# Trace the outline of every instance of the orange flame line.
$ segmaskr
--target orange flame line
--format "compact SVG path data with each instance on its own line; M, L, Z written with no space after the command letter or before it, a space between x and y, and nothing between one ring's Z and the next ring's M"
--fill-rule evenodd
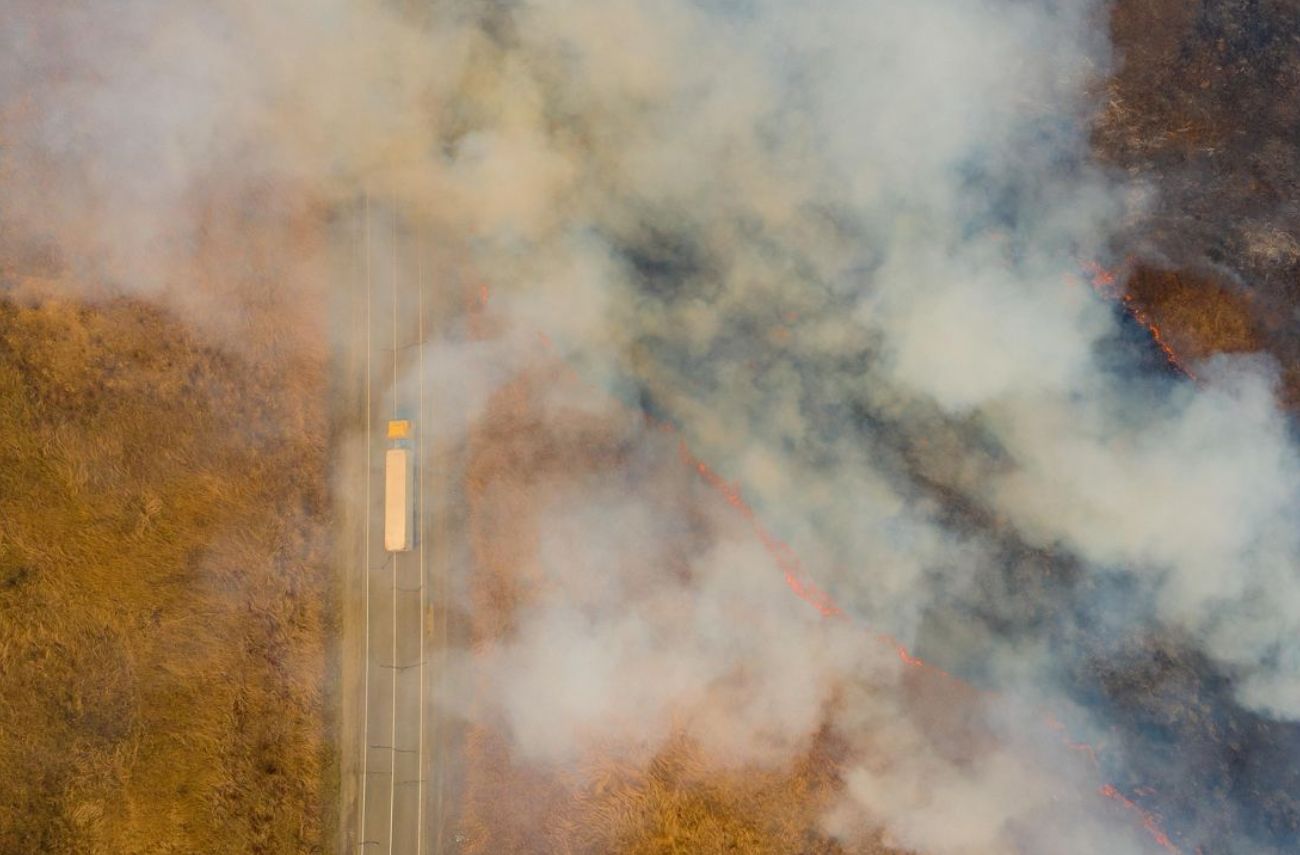
M1195 375L1182 361L1153 318L1131 295L1124 293L1117 283L1117 273L1106 269L1093 260L1086 260L1080 264L1089 275L1089 281L1096 293L1109 301L1121 303L1129 315L1144 328L1161 351L1169 365L1189 379L1196 380Z
M830 597L805 578L800 560L789 545L775 536L763 526L752 509L742 498L738 485L727 482L691 452L684 439L679 439L678 448L680 457L701 476L702 480L720 494L728 504L741 513L751 524L760 542L782 571L787 585L797 596L810 604L826 617L837 617L843 614ZM672 432L672 426L664 424L664 428Z
M1167 850L1175 853L1180 851L1167 835L1161 828L1155 815L1147 811L1126 797L1110 784L1104 784L1098 791L1102 796L1116 801L1128 809L1136 813L1142 820L1143 826L1158 845Z

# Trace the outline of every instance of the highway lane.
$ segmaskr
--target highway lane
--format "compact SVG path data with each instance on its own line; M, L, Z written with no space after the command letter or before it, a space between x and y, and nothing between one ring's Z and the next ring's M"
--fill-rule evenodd
M457 732L435 700L452 689L444 664L452 630L447 606L456 545L451 537L458 501L456 456L447 419L425 388L425 344L455 312L446 289L435 288L430 237L391 207L367 198L349 227L355 248L349 289L337 306L341 321L337 429L340 460L334 485L340 510L338 552L344 604L340 686L341 698L340 852L379 855L455 852L453 792ZM384 551L383 463L388 420L407 418L415 424L416 470L416 544L410 552L391 553Z

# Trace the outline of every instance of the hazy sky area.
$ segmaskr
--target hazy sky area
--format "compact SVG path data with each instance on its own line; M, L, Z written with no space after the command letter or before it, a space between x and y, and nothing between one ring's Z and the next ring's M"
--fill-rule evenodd
M1289 422L1274 401L1275 368L1263 358L1233 355L1195 366L1196 382L1141 361L1116 309L1089 286L1086 262L1108 263L1111 238L1142 217L1149 193L1091 164L1088 150L1089 94L1112 67L1103 4L1078 0L575 0L439 3L418 22L365 0L131 0L58 4L16 0L0 33L0 112L12 128L0 151L2 240L95 294L121 289L163 302L238 349L238 301L252 293L288 306L324 306L343 247L293 233L284 222L335 217L366 193L416 213L447 248L446 283L473 275L488 283L495 335L484 342L455 332L429 349L430 391L473 416L495 389L537 358L539 332L583 380L554 390L546 405L608 417L632 447L623 477L570 486L548 510L540 561L553 584L520 618L517 634L481 656L493 692L483 703L530 763L567 769L595 750L644 759L683 729L727 764L778 764L799 753L823 725L840 734L850 758L842 798L823 825L846 840L877 826L898 846L932 854L1160 852L1135 815L1094 794L1104 782L1142 783L1151 756L1108 741L1098 771L1041 724L1046 709L1089 743L1128 725L1078 687L1086 667L1154 636L1195 652L1231 682L1230 701L1271 720L1300 719L1300 459ZM674 485L654 473L676 460L678 439L730 482L846 613L831 621L795 599L745 520L720 508L702 537L671 510ZM904 665L879 632L984 688L978 714L994 743L963 757L933 745L897 690ZM1191 807L1163 823L1191 852L1214 817ZM331 332L319 309L303 309L288 338L322 349ZM1231 852L1274 852L1279 841L1241 832ZM627 416L630 408L676 428L672 436Z

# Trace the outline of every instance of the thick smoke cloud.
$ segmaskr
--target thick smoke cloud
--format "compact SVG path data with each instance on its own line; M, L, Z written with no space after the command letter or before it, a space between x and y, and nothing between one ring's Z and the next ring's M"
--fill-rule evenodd
M928 614L1017 604L989 589L1008 560L1007 544L1067 557L1111 633L1176 632L1235 678L1239 702L1274 717L1300 719L1300 546L1293 531L1300 464L1264 364L1236 357L1197 367L1197 385L1140 372L1106 355L1117 321L1079 274L1081 261L1098 258L1137 197L1087 163L1088 90L1108 69L1099 4L1058 0L812 0L537 0L512 4L436 3L417 20L365 0L47 5L22 0L0 33L5 252L45 246L71 275L161 298L210 325L232 279L291 304L323 300L342 248L303 239L284 222L325 218L367 192L428 220L458 264L492 285L493 342L439 341L426 373L443 398L478 412L495 387L534 360L541 331L587 383L553 391L548 406L607 414L653 462L673 459L653 433L626 426L616 397L675 425L697 455L740 484L748 501L850 615L829 623L791 598L773 561L720 512L705 543L688 536L663 495L688 488L649 481L577 485L552 508L539 561L554 584L521 615L517 634L484 654L493 710L530 762L564 766L596 748L644 757L682 728L731 763L774 763L793 755L829 718L858 754L826 829L849 838L866 824L925 852L1144 851L1106 804L1049 798L1096 788L1089 776L1010 726L1044 707L1069 711L1080 729L1107 727L1067 699L1047 638L1008 639L975 618L964 628L991 652L989 722L1002 746L961 762L936 751L897 695L903 669L867 630L925 645ZM692 571L683 577L662 572L683 553ZM1132 595L1111 612L1114 580Z

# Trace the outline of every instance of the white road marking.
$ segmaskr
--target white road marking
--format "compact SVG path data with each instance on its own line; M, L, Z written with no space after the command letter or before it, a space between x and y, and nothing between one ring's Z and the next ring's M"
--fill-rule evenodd
M398 552L391 553L392 577L391 714L390 798L388 852L393 853L398 743L397 732L397 711L398 683L400 674L398 658ZM391 344L393 357L392 400L392 415L395 420L398 414L398 347L397 324L398 276L398 262L397 253L398 233L397 210L394 206L392 217L392 260L391 279L392 335Z
M359 845L362 849L365 845L369 743L368 718L369 695L368 688L370 645L370 548L371 480L370 466L371 444L371 298L372 286L371 263L370 198L368 189L365 194L364 215L364 238L366 298L366 354L365 359L366 393L365 464L363 471L365 479L365 524L364 528L365 570L363 582L365 619L364 626L363 703L363 719L362 726L363 746L360 807L360 820L358 829Z
M416 855L422 855L424 761L423 756L424 732L425 656L425 634L424 623L426 603L425 598L425 543L427 526L417 526L416 533L418 539L419 603L419 675L417 769L417 838ZM424 336L423 301L424 285L423 254L425 250L423 242L424 234L420 230L416 245L417 253L417 394L416 443L424 443L422 430L427 430L428 424L425 419L423 387L424 378L423 353ZM427 521L425 500L423 489L423 468L425 463L417 445L416 468L416 483L417 506L421 521Z

